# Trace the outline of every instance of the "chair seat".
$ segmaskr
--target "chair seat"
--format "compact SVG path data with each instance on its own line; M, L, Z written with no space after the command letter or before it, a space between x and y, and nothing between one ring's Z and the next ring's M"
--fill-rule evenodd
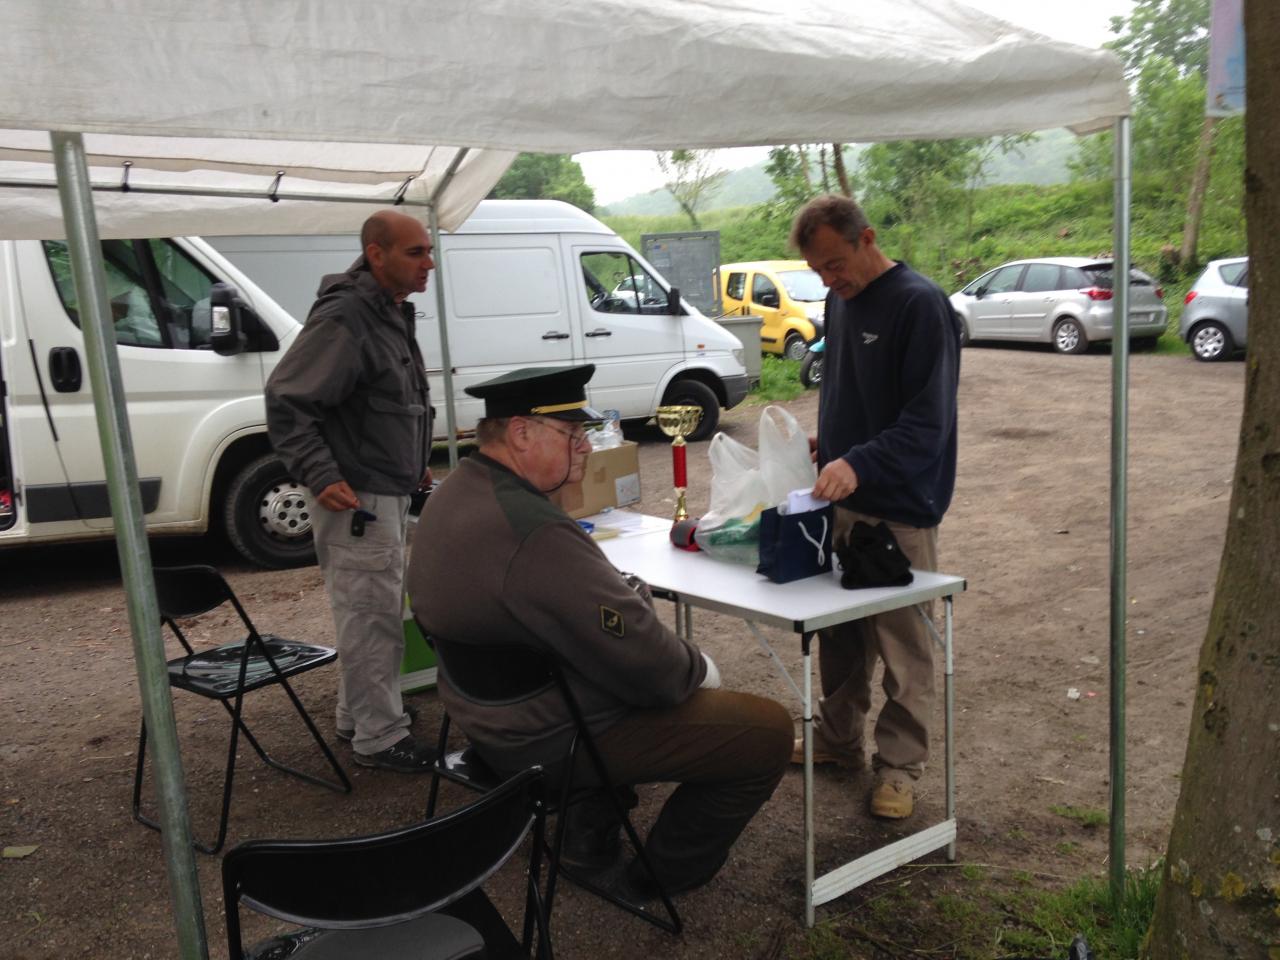
M244 960L275 960L286 957L290 960L418 960L464 960L486 956L485 940L474 927L452 916L435 913L408 922L376 928L352 930L320 930L311 928L256 944L244 953Z
M244 646L241 640L168 661L170 685L210 698L223 699L235 696ZM263 634L261 639L283 674L292 675L332 662L338 654L332 648L284 639L272 634ZM246 692L278 682L266 657L254 654L248 660L244 688Z

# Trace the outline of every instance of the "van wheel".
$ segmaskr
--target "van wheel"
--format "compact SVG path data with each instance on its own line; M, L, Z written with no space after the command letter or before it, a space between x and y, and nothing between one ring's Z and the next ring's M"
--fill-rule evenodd
M664 405L689 405L701 408L702 414L698 426L685 438L690 441L701 441L711 436L718 426L720 411L720 404L713 390L699 381L688 379L676 380L668 389L663 400Z
M236 476L229 487L223 517L225 530L233 546L247 559L260 566L271 569L307 565L315 562L310 513L312 508L310 491L289 476L283 465L274 454L266 454L248 463Z
M799 333L792 331L786 336L783 351L783 356L789 360L803 360L808 350L807 344L804 339Z

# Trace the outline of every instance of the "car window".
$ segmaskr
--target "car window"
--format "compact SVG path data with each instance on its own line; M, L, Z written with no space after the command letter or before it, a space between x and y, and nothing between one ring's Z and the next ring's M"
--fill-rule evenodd
M968 295L975 295L979 289L983 289L994 275L996 271L988 271L964 287L961 292Z
M744 297L746 281L746 272L730 272L726 285L726 296L736 300L742 300Z
M1061 289L1067 290L1072 289L1082 289L1092 285L1092 280L1079 268L1065 265L1061 270Z
M985 293L990 294L996 294L1009 292L1016 289L1025 265L1019 264L1000 268L994 274L991 280L986 286Z
M1242 287L1247 285L1247 262L1242 261L1238 263L1222 265L1219 269L1219 273L1223 281L1229 285Z
M1114 273L1112 265L1106 264L1104 265L1092 265L1081 268L1087 279L1087 284L1104 289L1112 289ZM1149 286L1154 285L1154 280L1148 275L1139 270L1130 268L1130 285Z
M103 264L117 344L122 346L194 348L208 345L211 316L209 294L214 279L170 240L148 240L108 240L102 242ZM71 273L69 254L64 241L44 241L43 248L59 295L70 319L80 327L78 299ZM159 289L147 281L149 276L154 277Z
M1057 264L1033 263L1028 265L1022 280L1021 289L1026 292L1045 292L1063 289L1060 284L1060 269Z
M780 302L778 297L777 288L770 278L760 273L755 273L752 280L752 301L758 304L777 307Z
M594 311L606 313L655 314L667 313L666 293L658 282L629 254L616 251L585 253L580 259L590 305Z
M828 289L816 272L810 269L784 270L778 273L779 280L785 288L790 298L797 301L814 302L823 301L827 298Z

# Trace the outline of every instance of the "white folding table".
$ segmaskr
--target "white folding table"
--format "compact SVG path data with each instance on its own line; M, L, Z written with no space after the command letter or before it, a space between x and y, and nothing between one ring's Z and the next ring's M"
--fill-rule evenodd
M927 853L946 848L948 860L954 860L956 830L954 784L953 596L967 587L964 578L935 572L916 571L910 586L846 590L829 574L785 584L773 583L747 566L713 560L704 554L683 551L672 546L668 537L670 520L618 512L593 518L601 530L617 527L619 534L598 544L618 570L633 573L676 601L676 633L690 633L692 606L743 618L802 703L804 754L805 925L814 925L814 908ZM816 877L813 786L813 735L811 645L816 630L909 606L915 606L944 652L946 819ZM803 659L803 683L798 686L756 625L767 624L800 634ZM945 605L944 633L940 636L919 605L940 597Z

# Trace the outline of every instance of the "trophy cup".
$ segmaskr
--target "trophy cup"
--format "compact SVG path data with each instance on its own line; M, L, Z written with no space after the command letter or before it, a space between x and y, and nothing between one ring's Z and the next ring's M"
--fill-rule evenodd
M673 521L678 522L688 518L685 497L687 482L686 460L687 446L684 435L696 428L701 418L701 408L694 405L664 405L657 408L657 424L664 434L673 438L672 445L674 487L678 498Z

